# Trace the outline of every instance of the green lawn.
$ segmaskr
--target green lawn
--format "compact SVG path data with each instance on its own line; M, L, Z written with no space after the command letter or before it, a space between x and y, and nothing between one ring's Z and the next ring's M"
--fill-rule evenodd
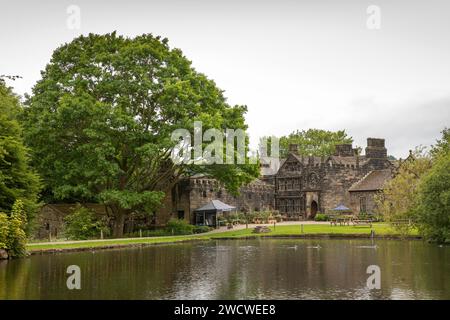
M387 224L378 223L373 225L372 229L369 227L342 226L320 225L303 225L303 234L340 234L344 235L363 234L370 234L371 230L374 230L376 235L398 235L398 233ZM256 235L252 233L252 229L247 229L225 232L211 236L212 238L231 237L253 236L276 235L278 236L301 235L301 225L289 225L285 226L270 227L273 232ZM417 235L417 231L413 231L411 235Z
M130 245L166 243L172 243L184 241L202 240L206 240L226 238L234 238L254 236L256 237L265 236L293 236L302 234L300 225L289 225L283 226L269 227L273 232L261 234L253 234L251 228L217 233L209 233L201 235L172 236L166 237L156 237L133 239L118 239L99 241L83 241L67 243L28 244L27 249L31 251L86 248L107 247ZM392 229L389 225L379 223L373 225L372 229L368 227L342 226L318 225L303 225L303 234L309 235L318 234L350 235L359 234L370 234L370 230L374 230L376 235L399 235L396 231ZM411 235L418 235L415 230Z
M132 239L125 239L127 238L110 240L100 241L84 241L64 243L33 244L28 244L26 248L30 251L38 251L42 250L63 249L88 248L104 247L111 246L118 246L140 244L149 244L168 243L172 243L190 240L207 240L211 238L206 235L188 235L186 236L155 237L148 238Z

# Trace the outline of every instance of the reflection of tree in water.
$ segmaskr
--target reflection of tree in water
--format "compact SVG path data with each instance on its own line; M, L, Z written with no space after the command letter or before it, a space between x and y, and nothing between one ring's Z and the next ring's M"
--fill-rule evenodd
M388 298L440 298L450 299L450 280L449 282L450 270L449 266L450 260L450 250L430 244L427 244L420 241L391 241L387 249L379 253L384 255L379 257L385 262L384 272L382 269L382 288L384 284L389 287L391 291Z
M27 259L23 259L19 260L9 261L4 261L0 260L0 300L5 299L22 299L27 298L23 291L27 286L27 284L31 281L29 272L30 268L30 261Z
M111 255L107 255L96 264L91 276L92 287L99 290L98 294L101 296L107 295L107 298L122 299L157 299L162 298L171 292L176 283L178 276L185 268L189 268L194 244L175 244L138 249L128 250L118 250ZM103 289L107 285L108 293Z
M193 243L188 245L170 245L162 247L141 248L121 250L110 250L93 252L71 253L56 255L33 256L32 258L9 261L10 264L15 264L14 268L7 268L6 272L0 268L0 279L8 279L0 287L0 298L5 296L3 292L7 293L6 297L10 298L59 299L154 299L163 297L173 286L179 270L189 266ZM79 265L81 272L81 290L68 290L66 284L67 276L66 272L68 265Z

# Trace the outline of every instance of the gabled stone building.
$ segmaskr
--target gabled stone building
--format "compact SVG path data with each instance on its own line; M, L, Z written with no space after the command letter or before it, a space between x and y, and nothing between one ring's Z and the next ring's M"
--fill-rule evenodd
M352 209L354 213L363 212L371 213L374 209L373 196L382 189L382 185L389 179L393 170L393 163L388 159L384 139L368 138L365 150L365 155L359 155L358 150L353 148L351 144L344 144L336 146L335 154L327 157L306 156L298 154L297 145L291 145L287 158L282 160L278 172L273 176L267 176L264 180L272 182L275 188L275 208L290 219L312 219L319 212L325 213L340 204L344 204Z
M187 179L175 187L170 200L165 207L168 211L166 217L175 216L195 223L195 210L211 200L217 199L236 207L238 211L245 211L278 210L286 219L293 220L313 219L318 212L328 212L339 204L343 204L352 209L353 213L373 213L375 209L374 196L381 191L385 182L391 178L395 166L388 158L384 139L368 138L364 156L360 154L351 144L344 144L336 146L335 154L327 157L319 157L299 155L297 145L290 145L289 153L286 159L282 159L278 164L272 159L263 163L261 170L262 177L241 189L241 194L237 197L230 195L216 180L201 176ZM269 170L270 165L274 170ZM160 218L164 217L159 213Z

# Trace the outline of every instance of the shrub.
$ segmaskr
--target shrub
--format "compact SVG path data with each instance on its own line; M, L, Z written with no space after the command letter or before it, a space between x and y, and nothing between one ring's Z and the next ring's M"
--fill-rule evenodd
M238 220L240 224L245 224L247 223L247 219L248 219L247 215L243 213L239 213L239 220Z
M93 211L78 204L73 211L73 212L64 219L65 223L65 234L69 239L78 240L84 240L99 237L101 229L106 233L109 231L98 219Z
M273 217L277 222L281 222L283 219L283 218L279 211L278 210L274 210L276 211L273 211Z
M180 219L170 219L165 228L168 233L175 235L183 235L192 234L195 227L193 225L189 224L184 220Z
M318 213L317 213L315 217L315 221L328 221L329 219L329 218L326 214Z
M382 217L379 215L371 213L364 212L360 212L357 216L358 219L366 220L379 221Z
M26 225L26 213L24 209L24 203L20 200L16 200L12 208L10 216L0 212L0 248L7 250L10 257L20 257L26 255L26 235L25 231Z
M24 203L20 200L16 200L12 208L9 224L9 234L8 238L9 254L12 257L20 257L26 255L26 233L25 231L27 223L27 215L24 208Z
M261 223L267 223L269 219L272 215L272 212L267 210L265 211L255 211L250 213L249 216L249 221L254 221L252 222L258 221Z
M228 223L245 223L245 216L241 213L235 213L231 214L228 214L226 217L227 224Z
M264 223L268 223L268 221L272 215L272 212L267 210L265 211L261 211L261 217Z
M4 213L1 213L0 211L0 249L7 249L7 240L8 236L9 226L8 216Z
M223 226L227 224L227 217L226 217L222 214L220 215L218 215L217 218L217 222L219 226Z
M199 233L203 233L208 232L214 229L208 226L196 226L195 228L194 226L193 232L197 234Z

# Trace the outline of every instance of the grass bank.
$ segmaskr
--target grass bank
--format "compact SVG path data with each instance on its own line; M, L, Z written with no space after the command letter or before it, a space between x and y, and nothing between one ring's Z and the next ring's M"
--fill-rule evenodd
M369 236L372 230L374 231L376 236L389 236L398 237L401 235L387 224L381 223L375 223L372 227L344 226L331 226L328 224L303 225L303 233L300 225L293 225L270 227L271 231L270 233L260 234L253 234L251 229L245 229L220 233L212 236L212 238L238 238L252 236L306 236L311 235L348 236L350 237L355 235L360 236ZM411 234L411 236L417 237L418 233L414 230Z
M49 243L40 243L28 244L27 248L31 253L77 251L95 249L103 249L127 247L180 242L222 239L234 239L256 237L342 237L354 238L355 237L369 237L372 229L377 237L395 238L399 238L400 234L386 224L376 223L372 227L340 226L333 226L322 224L311 224L303 225L303 233L300 225L280 225L275 227L271 226L271 233L254 234L252 228L219 232L211 232L202 234L179 236L169 236L125 239L117 239L82 241L73 241ZM417 231L411 233L412 238L418 236Z

